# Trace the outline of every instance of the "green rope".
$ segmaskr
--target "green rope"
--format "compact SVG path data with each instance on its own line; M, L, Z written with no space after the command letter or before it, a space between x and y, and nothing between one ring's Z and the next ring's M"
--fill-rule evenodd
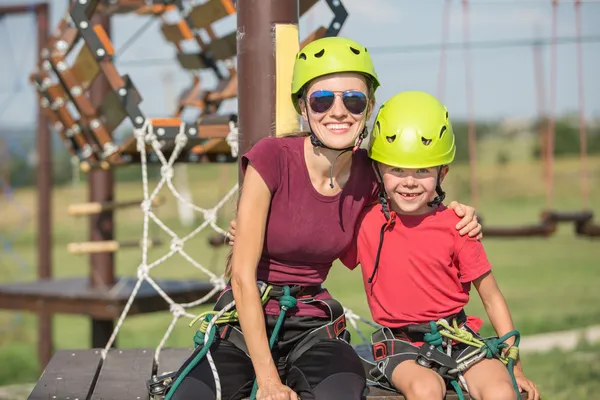
M501 337L485 339L482 341L474 339L471 334L465 331L460 331L454 320L454 328L445 323L437 323L433 321L429 323L431 331L424 334L424 341L428 344L436 346L439 351L443 351L441 345L443 342L443 336L474 347L485 348L487 359L498 358L506 364L514 388L519 398L520 393L514 372L514 364L518 356L518 347L520 343L520 333L516 330L511 331ZM464 400L464 395L457 380L453 378L450 382L457 394L458 400ZM512 337L515 337L515 342L513 346L509 347L506 341ZM508 353L506 357L501 356L501 351L508 348ZM439 330L438 325L442 327L442 331Z
M437 326L435 322L432 321L429 323L431 331L424 334L424 342L436 346L436 349L443 353L443 349L441 346L443 342L443 337ZM464 395L457 380L455 378L449 382L457 393L458 400L465 400Z
M283 289L284 293L279 299L279 304L281 310L277 321L269 340L269 348L272 349L275 343L278 336L279 331L283 323L287 310L296 306L297 302L296 298L290 295L290 290L289 286L284 286ZM258 384L256 378L254 383L250 397L250 400L255 400L258 388Z
M165 397L165 400L170 400L178 388L185 378L191 371L201 360L208 352L214 340L216 329L216 325L213 325L212 328L208 334L209 336L206 344L190 362L178 377L173 384L171 388ZM195 347L197 347L204 344L204 340L205 334L199 330L195 333L194 339ZM213 316L208 314L205 318L205 321L210 322Z

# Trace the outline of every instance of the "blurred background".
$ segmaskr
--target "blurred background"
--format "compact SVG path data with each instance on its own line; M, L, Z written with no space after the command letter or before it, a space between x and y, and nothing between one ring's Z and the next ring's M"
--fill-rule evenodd
M424 90L440 96L449 109L458 143L457 159L446 184L447 198L475 206L486 227L484 244L522 336L531 339L522 355L525 371L542 390L545 399L590 399L600 396L600 244L600 79L600 1L502 0L443 1L375 0L342 0L348 15L339 33L365 45L371 54L383 86L376 93L378 105L401 90ZM39 161L36 139L39 97L29 77L36 70L39 54L35 0L0 0L0 7L17 5L31 8L19 14L0 12L0 287L0 300L5 287L37 280L39 204L36 171ZM196 78L204 88L213 88L220 82L211 69L191 70L178 61L179 50L160 27L169 16L128 12L111 16L110 37L116 49L114 64L121 74L128 74L143 99L139 106L151 118L167 118L175 114ZM69 211L68 206L89 201L90 186L79 159L69 152L54 124L50 129L52 177L52 276L58 279L93 275L89 254L74 254L67 244L89 241L90 219ZM38 352L40 326L36 315L25 310L0 310L0 399L4 396L1 386L34 384L42 372ZM114 213L114 238L135 243L114 252L115 275L134 277L143 253L137 243L142 236L143 216L138 203L144 198L140 163L127 163L114 169L114 201L133 201L137 206ZM174 181L180 195L206 210L215 206L238 182L238 168L234 158L219 157L177 166ZM127 316L118 336L118 347L156 347L173 321L168 305L164 311ZM91 347L92 324L88 315L57 314L52 318L51 331L54 349ZM370 320L359 273L353 273L336 264L328 280L329 291L357 314ZM220 276L229 246L215 246L215 229L205 229L188 241L187 253L207 270ZM202 223L202 213L196 213L164 189L165 202L154 211L159 219L181 237ZM206 275L183 257L172 257L151 271L153 277L186 281L206 280ZM333 14L324 0L318 1L300 17L300 40L321 26L329 26ZM164 345L171 347L191 347L194 330L183 320L177 322ZM169 233L151 223L150 234L164 243L149 250L148 259L157 260L169 251ZM48 26L53 33L67 12L68 0L51 0ZM236 197L232 196L217 210L216 225L225 228L234 215ZM236 14L231 14L211 24L216 37L224 37L236 29ZM234 95L219 101L219 115L236 114L237 101ZM131 136L131 124L119 122L113 132L117 144ZM474 292L469 312L485 316L480 300ZM148 167L150 186L160 181L160 166ZM185 110L195 119L198 110ZM483 333L493 334L488 322Z

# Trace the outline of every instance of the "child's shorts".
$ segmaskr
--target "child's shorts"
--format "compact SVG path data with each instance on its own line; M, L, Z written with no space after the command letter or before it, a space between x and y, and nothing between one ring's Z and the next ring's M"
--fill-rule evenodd
M372 334L373 352L374 361L377 366L377 371L372 371L371 374L377 380L383 375L391 386L393 370L401 363L410 360L417 360L421 346L424 344L424 333L418 332L414 332L414 326L399 328L382 328L376 331ZM479 351L477 347L467 345L463 343L453 343L449 357L455 361L465 355L474 351ZM460 327L473 334L474 338L481 340L481 336L467 324L465 315L461 312L458 316L458 322ZM422 326L424 331L429 326ZM378 372L381 376L377 377Z

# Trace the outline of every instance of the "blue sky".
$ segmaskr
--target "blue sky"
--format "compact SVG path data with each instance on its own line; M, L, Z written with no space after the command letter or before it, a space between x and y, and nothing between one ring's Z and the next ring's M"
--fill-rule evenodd
M443 0L341 0L350 14L341 33L358 41L370 48L383 86L377 93L379 104L400 90L419 89L436 93L440 51L412 52L408 53L377 48L439 43L441 39ZM475 106L474 111L477 118L518 118L535 116L537 111L535 77L531 47L472 50L472 64ZM35 60L35 28L33 15L0 18L0 108L0 127L31 124L35 117L35 97L27 79ZM144 98L142 108L150 117L168 116L173 108L175 98L188 84L192 78L173 61L154 65L147 63L129 64L125 61L163 58L174 59L175 50L162 37L156 21L124 52L117 66L122 73L129 73ZM471 41L508 40L550 36L552 16L551 0L472 0L470 10ZM578 106L576 48L574 44L558 45L557 94L557 112L576 111ZM454 50L447 53L447 81L445 101L454 116L461 118L468 116L467 110L463 51ZM585 84L586 115L600 117L600 83L597 78L600 67L600 43L583 44ZM146 17L127 15L113 18L113 41L117 50L147 21ZM319 24L328 24L332 14L322 0L300 21L301 39ZM583 7L583 36L600 35L600 2L584 2ZM559 6L558 36L576 36L574 4L566 1ZM463 22L460 1L452 0L449 42L461 42ZM66 10L67 0L53 0L51 26L55 28ZM235 15L214 24L217 34L227 34L235 29ZM550 46L543 48L547 99L545 107L549 107ZM0 4L32 3L28 0L0 0ZM205 83L210 86L214 80L210 74L202 74ZM225 110L235 110L235 100L226 105Z

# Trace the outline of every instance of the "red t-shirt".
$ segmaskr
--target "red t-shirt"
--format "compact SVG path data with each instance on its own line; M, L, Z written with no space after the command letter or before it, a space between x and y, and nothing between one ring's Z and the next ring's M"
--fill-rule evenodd
M364 207L375 198L377 184L370 161L365 150L359 149L354 155L349 178L340 194L332 196L326 196L319 193L311 183L304 157L304 137L287 137L279 138L270 137L259 140L241 159L244 173L249 161L265 182L272 195L270 210L267 221L263 252L258 266L257 279L276 285L316 285L324 282L334 261L343 255L352 242L358 219ZM299 304L298 309L289 311L287 315L328 317L325 310L317 305ZM266 307L267 314L279 314L279 305L273 300ZM326 291L316 298L331 298Z
M348 268L352 269L361 264L365 289L373 321L388 327L400 327L405 325L426 323L457 313L468 303L471 282L492 269L482 245L479 241L467 236L461 237L455 227L459 219L453 210L441 206L434 212L417 216L397 215L394 226L386 230L377 273L371 283L367 283L374 270L381 228L386 220L379 204L366 209L360 220L355 243L341 259ZM480 319L470 317L468 321L476 331L481 325Z

